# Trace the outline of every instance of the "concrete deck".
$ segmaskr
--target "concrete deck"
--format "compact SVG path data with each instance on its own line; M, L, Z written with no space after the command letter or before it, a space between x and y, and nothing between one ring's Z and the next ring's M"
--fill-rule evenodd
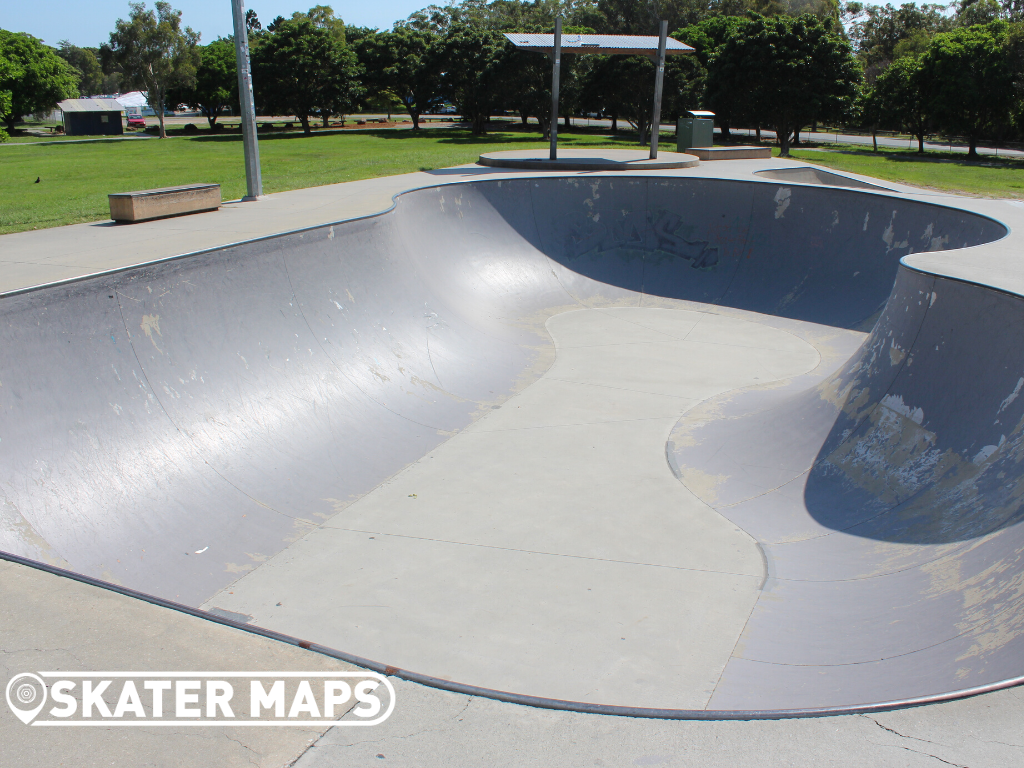
M826 768L856 764L901 768L939 768L949 764L974 768L1004 768L1024 762L1019 722L1024 714L1024 693L1018 688L953 702L883 713L791 720L736 722L690 722L611 717L530 708L451 693L394 679L398 705L390 720L372 729L311 730L299 728L81 729L28 729L4 707L0 711L0 766L53 765L99 768L114 764L131 768L285 768L355 768L388 765L404 768L477 768L481 766L615 766L646 765L686 768L754 768L762 765ZM0 627L0 667L5 679L26 669L104 669L115 668L335 670L348 668L333 660L19 565L0 563L4 623Z
M539 348L529 363L533 373L508 396L495 398L453 437L414 457L407 468L359 499L342 499L323 524L202 604L252 614L257 623L402 666L491 687L527 689L538 695L681 708L706 708L767 574L753 539L719 512L701 483L680 484L665 459L664 442L687 409L739 388L829 375L852 354L867 330L822 329L814 323L771 320L758 313L649 296L638 302L584 300L540 319L555 348ZM483 748L492 764L593 764L594 759L689 765L762 763L766 752L811 766L841 762L874 738L872 763L1004 765L1019 761L1022 751L1007 713L1020 713L1020 690L886 715L772 723L655 723L535 711L405 685L400 686L397 716L367 739L332 732L302 757L301 765L357 764L391 758L397 764L461 764L451 756L453 742L477 761ZM387 208L394 193L450 180L531 177L511 172L464 168L287 193L210 214L133 226L86 225L0 237L3 291L129 267L138 260L141 231L148 261L367 214ZM99 601L73 616L67 605L92 601L89 588L10 566L0 572L5 596L33 607L4 635L3 648L36 647L58 621L78 632L90 626L110 649L120 647L144 621L109 622L121 599ZM1017 246L1000 240L982 249L909 257L924 268L1015 290L1024 284L1021 271L1005 258ZM753 171L787 166L773 159L642 175L750 178ZM432 634L431 616L450 608L453 588L462 607L445 631L463 637L473 633L486 655L454 652L448 636ZM915 196L993 215L1018 226L1024 212L1010 202L973 201L906 190ZM275 732L261 748L260 764L285 764L305 746L301 738ZM169 652L186 668L197 663L187 642L195 621L148 606L136 606L172 624L181 620L180 641ZM85 256L56 263L45 254L67 253L72 242L85 243ZM325 602L356 607L342 622L322 611ZM58 607L50 612L26 594L45 591ZM196 764L230 764L234 757L207 753ZM53 744L59 756L84 746L73 740ZM569 647L555 625L579 626ZM575 585L580 593L551 594L550 584ZM497 667L493 660L519 652L518 663ZM836 731L843 735L831 751L821 743ZM528 750L528 760L510 759L512 747ZM691 664L665 668L671 657L693 659ZM494 594L507 596L501 611L491 610ZM21 725L4 714L3 735ZM162 333L149 333L152 346L169 343ZM364 607L351 602L368 593L377 601ZM395 585L394 563L408 563ZM117 247L132 233L132 253ZM448 366L444 349L431 365ZM593 751L568 746L583 738ZM680 692L659 700L657 690Z

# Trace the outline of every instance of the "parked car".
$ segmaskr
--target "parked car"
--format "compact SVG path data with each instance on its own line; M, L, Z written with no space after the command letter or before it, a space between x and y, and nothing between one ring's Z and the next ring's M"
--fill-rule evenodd
M140 115L127 115L127 129L145 129L147 124L144 118Z

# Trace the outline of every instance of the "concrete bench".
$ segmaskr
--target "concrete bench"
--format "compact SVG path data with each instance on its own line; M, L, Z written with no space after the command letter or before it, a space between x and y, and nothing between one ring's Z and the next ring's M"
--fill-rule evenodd
M702 161L708 161L738 159L759 159L771 157L771 148L767 146L724 146L720 145L711 147L692 147L685 150L686 153L697 156Z
M112 194L108 195L111 218L115 221L136 222L219 209L221 202L220 184L195 184L176 187Z

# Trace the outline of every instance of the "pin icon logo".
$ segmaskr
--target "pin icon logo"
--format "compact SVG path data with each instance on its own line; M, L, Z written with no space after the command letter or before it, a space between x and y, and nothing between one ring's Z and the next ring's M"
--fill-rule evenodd
M13 712L23 723L28 724L36 717L46 703L47 691L44 681L36 675L31 673L23 673L11 679L6 688L7 703Z

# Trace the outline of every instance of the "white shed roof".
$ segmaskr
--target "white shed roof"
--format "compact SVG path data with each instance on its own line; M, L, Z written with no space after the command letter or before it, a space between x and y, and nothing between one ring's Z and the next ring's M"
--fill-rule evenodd
M65 113L74 112L107 112L114 111L119 112L123 111L123 107L117 100L111 99L101 99L82 98L78 99L70 99L59 102L57 106Z

